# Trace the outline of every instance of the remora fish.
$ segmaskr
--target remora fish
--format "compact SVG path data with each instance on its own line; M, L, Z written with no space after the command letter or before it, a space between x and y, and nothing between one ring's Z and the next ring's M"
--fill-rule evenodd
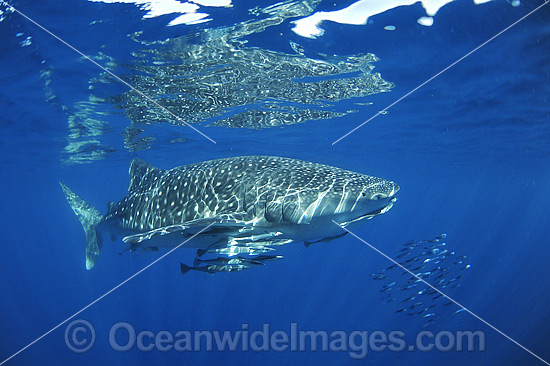
M128 194L118 204L109 203L107 215L103 215L60 182L69 203L82 225L86 234L86 268L91 269L97 260L105 235L113 237L120 235L132 250L176 246L195 235L185 246L209 251L224 248L240 247L261 248L293 242L313 242L340 235L345 231L332 220L344 227L389 211L396 199L394 195L400 188L394 182L325 165L281 157L263 156L244 156L209 161L163 170L138 159L131 161L129 172L130 181Z
M280 259L284 257L280 255L259 255L251 258L235 257L220 257L209 259L201 259L197 257L192 264L195 266L199 266L202 264L227 265L244 265L248 266L255 265L264 265L265 261Z
M214 265L214 264L203 266L197 266L191 267L184 264L180 262L180 269L183 275L184 274L191 270L199 271L204 272L210 274L221 272L234 272L246 270L251 268L250 266L241 264Z

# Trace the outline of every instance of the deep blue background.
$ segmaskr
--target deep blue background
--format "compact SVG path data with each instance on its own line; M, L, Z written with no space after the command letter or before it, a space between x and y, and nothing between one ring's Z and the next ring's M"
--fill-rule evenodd
M390 212L362 225L356 233L390 256L396 253L404 242L446 232L448 246L467 257L472 266L462 280L462 286L447 290L450 296L541 357L549 361L550 311L550 248L550 9L548 5L433 81L334 146L332 142L542 3L526 0L518 8L500 0L478 6L460 0L441 9L432 28L419 26L415 20L423 14L419 4L376 16L366 27L324 23L325 36L309 41L291 32L289 21L250 38L250 44L289 53L288 39L300 43L309 55L317 52L347 55L370 51L380 58L375 70L397 85L391 92L370 97L374 104L343 118L256 131L197 126L218 142L214 145L185 127L162 127L155 133L183 132L190 141L131 154L123 149L119 132L129 123L123 115L109 116L115 131L103 137L119 150L92 164L65 165L60 162L67 139L67 117L60 107L88 98L87 80L100 74L98 69L15 13L1 23L0 84L1 128L0 224L2 252L0 256L0 360L6 358L158 257L154 254L119 256L120 242L106 247L93 271L84 270L84 233L57 185L60 180L103 212L107 201L123 198L128 182L128 162L137 156L163 168L215 158L248 154L281 155L328 164L397 181L401 188L399 200ZM312 246L292 245L281 249L286 259L249 271L211 276L196 272L180 276L178 262L194 257L190 249L175 252L78 316L94 324L97 334L96 345L82 356L67 349L63 339L64 325L10 361L10 364L50 363L54 364L189 363L340 364L352 362L347 353L241 353L113 352L106 338L110 327L121 320L132 323L137 330L239 330L244 322L254 331L269 322L272 330L287 330L294 321L304 330L403 330L412 342L423 321L400 314L380 301L378 284L368 276L392 263L350 236L333 242ZM142 13L135 6L98 4L81 1L34 2L16 1L13 5L89 55L102 50L123 64L135 45L125 34L143 29L148 39L171 37L196 29L226 25L246 19L253 2L236 4L234 8L212 10L214 21L194 27L165 27L170 17L141 21ZM367 364L536 365L544 364L487 326L453 305L447 308L433 330L484 330L487 344L485 352L370 352ZM51 68L54 100L47 103L41 71ZM340 9L351 2L320 4L320 10ZM18 44L30 34L33 44L23 48ZM394 33L382 30L388 23L398 27ZM92 28L90 21L104 20Z

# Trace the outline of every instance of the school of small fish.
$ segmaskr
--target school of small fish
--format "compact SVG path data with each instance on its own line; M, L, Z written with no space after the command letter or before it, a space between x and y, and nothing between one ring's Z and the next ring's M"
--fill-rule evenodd
M454 304L437 289L444 293L449 289L461 286L459 281L463 276L463 271L468 269L472 266L466 263L466 256L460 255L448 248L444 241L446 234L440 234L429 240L410 241L404 244L402 249L393 257L400 265L394 264L379 272L370 275L374 280L381 281L382 285L380 290L382 302L396 304L397 309L394 313L401 313L420 318L425 320L423 327L434 324L439 317L438 312L439 307ZM461 308L454 313L458 313L465 310ZM409 271L404 270L402 266ZM433 288L426 284L430 284Z

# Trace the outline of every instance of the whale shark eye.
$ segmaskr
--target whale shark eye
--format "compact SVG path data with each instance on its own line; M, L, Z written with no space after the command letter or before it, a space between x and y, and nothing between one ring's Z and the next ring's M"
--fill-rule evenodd
M374 194L371 198L371 200L379 200L385 197L383 196L385 195L378 193L380 194Z

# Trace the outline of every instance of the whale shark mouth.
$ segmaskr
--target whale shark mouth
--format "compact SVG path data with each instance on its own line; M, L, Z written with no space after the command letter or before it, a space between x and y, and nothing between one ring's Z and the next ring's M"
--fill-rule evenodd
M342 226L346 226L350 224L351 223L366 219L371 219L376 216L385 213L390 210L393 206L393 204L397 201L397 197L393 197L386 206L383 207L366 214L358 217L358 218L345 222L341 223Z
M371 212L358 218L359 219L367 218L371 218L378 215L383 214L390 210L393 206L393 204L397 201L397 197L393 197L386 206Z

